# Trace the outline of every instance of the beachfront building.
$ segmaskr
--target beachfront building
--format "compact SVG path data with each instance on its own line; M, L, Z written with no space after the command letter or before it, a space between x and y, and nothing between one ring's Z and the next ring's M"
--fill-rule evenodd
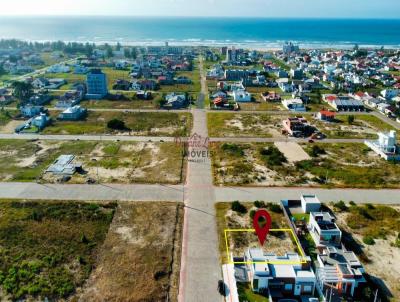
M398 145L397 147L396 140L396 131L392 129L389 133L379 132L378 135L378 140L365 140L365 144L380 156L386 160L393 160L400 161L400 149Z
M107 76L99 69L92 69L87 75L87 93L86 97L90 99L101 99L107 95L108 94L107 81Z
M245 253L245 259L248 267L247 271L253 292L268 292L271 297L289 298L294 297L313 297L316 285L316 277L311 267L311 258L302 259L297 253L288 253L283 256L278 256L274 254L270 254L264 253L262 249L258 248L249 248Z

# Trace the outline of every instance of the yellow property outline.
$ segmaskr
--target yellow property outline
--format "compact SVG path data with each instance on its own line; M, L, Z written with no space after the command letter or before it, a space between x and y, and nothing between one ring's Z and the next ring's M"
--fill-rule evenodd
M299 265L307 263L306 256L305 256L300 244L292 229L288 228L290 229L270 229L269 232L289 232L291 235L296 244L296 246L300 254L300 261L285 260L279 261L262 261L264 262L258 261L236 262L231 259L230 259L228 239L227 233L230 232L255 232L255 229L226 229L224 230L226 249L228 261L229 264L256 264L254 263L263 264L278 264L295 265Z

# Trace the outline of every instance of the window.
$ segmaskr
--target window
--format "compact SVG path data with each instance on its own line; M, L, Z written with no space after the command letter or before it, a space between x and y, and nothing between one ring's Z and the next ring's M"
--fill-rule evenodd
M258 290L258 286L259 280L257 279L253 279L253 288L254 290Z
M287 291L291 291L293 287L293 284L285 284L284 289Z
M303 291L303 293L311 293L312 291L312 286L306 285L308 286L304 286Z

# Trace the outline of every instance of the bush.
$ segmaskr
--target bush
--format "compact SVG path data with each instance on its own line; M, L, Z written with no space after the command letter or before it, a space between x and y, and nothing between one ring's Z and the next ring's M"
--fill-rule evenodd
M364 236L363 238L363 242L368 245L374 245L375 243L374 238L370 236Z
M352 206L357 206L355 202L354 201L350 201L349 204Z
M224 143L221 148L222 148L222 150L226 152L232 154L230 155L242 156L244 155L244 151L243 151L242 147L236 144L228 143Z
M125 125L124 121L117 119L112 119L107 123L107 127L114 130L125 130L127 129Z
M249 214L249 215L251 219L252 220L253 220L256 213L256 210L251 210Z
M348 123L349 125L350 123L350 125L354 123L355 119L354 115L349 115L347 119Z
M231 206L231 209L236 212L239 213L243 214L247 213L247 210L245 206L243 205L238 201L234 201Z
M348 209L348 208L344 202L344 201L341 200L341 201L334 203L334 207L337 209L339 209L341 211L347 211Z
M313 157L318 157L319 155L326 154L326 150L321 147L317 145L313 145L312 150L311 148L310 155Z
M282 213L282 210L279 204L271 203L269 204L268 205L268 209L275 213Z
M260 201L256 200L255 202L254 200L254 206L258 208L264 208L266 206L264 201Z
M281 166L282 164L287 162L287 160L283 153L276 147L275 146L271 146L267 148L263 148L259 151L262 157L267 164L271 166Z

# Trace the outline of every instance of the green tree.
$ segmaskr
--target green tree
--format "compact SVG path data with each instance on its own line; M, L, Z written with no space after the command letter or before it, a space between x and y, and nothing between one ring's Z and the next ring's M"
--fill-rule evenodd
M107 127L114 130L125 130L127 129L125 124L124 121L117 119L112 119L107 123Z
M354 123L355 119L354 115L349 115L347 119L348 123L348 124L352 125Z
M31 83L27 83L22 81L16 81L12 83L12 88L14 89L13 93L14 97L15 97L23 101L25 101L29 99L33 94L33 87Z

